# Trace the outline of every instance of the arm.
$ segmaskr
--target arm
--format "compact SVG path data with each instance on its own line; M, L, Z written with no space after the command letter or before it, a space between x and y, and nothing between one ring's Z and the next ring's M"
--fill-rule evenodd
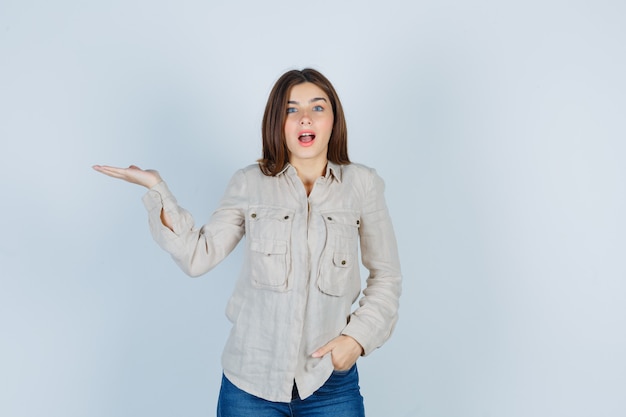
M395 235L384 197L384 184L382 180L373 170L365 194L365 202L361 215L360 240L363 265L369 270L369 275L363 295L359 301L359 307L352 313L348 324L341 334L354 338L362 347L364 356L381 346L390 337L398 318L399 299L401 292L401 272Z
M195 227L194 220L190 213L178 205L177 201L157 172L153 170L144 170L132 165L128 168L117 168L105 166L94 166L94 169L107 175L146 187L148 191L142 199L148 212L148 218L152 235L161 248L168 252L185 273L191 276L198 276L213 268L231 252L244 234L244 217L242 208L246 201L245 178L242 171L235 175L231 181L218 209L213 214L209 222L200 228Z
M246 181L243 172L239 171L231 180L217 210L212 215L208 223L200 227L196 227L193 218L189 212L179 206L175 198L168 188L166 183L161 182L152 187L143 197L143 201L148 213L150 228L153 237L163 250L168 252L183 271L189 275L195 277L205 273L214 267L226 257L235 247L243 236L245 231L244 208L247 203ZM162 217L168 218L170 222L170 227L163 225Z

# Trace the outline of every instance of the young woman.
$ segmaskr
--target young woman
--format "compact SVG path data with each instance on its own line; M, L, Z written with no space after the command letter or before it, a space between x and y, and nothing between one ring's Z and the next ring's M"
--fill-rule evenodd
M180 207L157 171L130 167L93 166L98 172L149 188L143 200L148 212L152 236L191 277L204 274L227 256L245 235L245 261L225 313L233 326L222 357L224 373L218 403L218 417L312 416L357 417L364 415L363 400L359 389L356 361L383 344L391 334L397 319L398 301L401 290L401 276L395 237L383 194L384 183L373 169L349 161L347 149L347 131L343 110L335 89L323 75L311 69L289 71L281 76L270 93L262 123L263 158L234 174L218 208L204 226L196 227L190 214ZM362 297L358 257L360 247L362 264L370 271ZM360 306L352 311L353 304L358 298Z

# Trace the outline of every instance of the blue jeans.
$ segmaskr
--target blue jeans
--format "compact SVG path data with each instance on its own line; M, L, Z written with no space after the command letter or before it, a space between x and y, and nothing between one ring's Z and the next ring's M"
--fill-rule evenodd
M349 371L334 371L328 380L312 395L304 400L300 399L295 384L291 402L271 402L249 394L233 385L224 375L222 379L222 383L217 406L217 417L353 417L364 417L364 405L358 383L358 372L355 364Z

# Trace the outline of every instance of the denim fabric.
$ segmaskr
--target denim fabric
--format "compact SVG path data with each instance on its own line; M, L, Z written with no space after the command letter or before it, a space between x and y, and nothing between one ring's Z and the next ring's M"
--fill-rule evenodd
M300 399L295 384L292 393L292 400L288 402L273 402L256 397L236 387L223 375L222 382L218 403L217 417L358 417L364 417L364 406L358 383L358 372L355 364L349 371L334 371L328 380L319 389L306 399Z

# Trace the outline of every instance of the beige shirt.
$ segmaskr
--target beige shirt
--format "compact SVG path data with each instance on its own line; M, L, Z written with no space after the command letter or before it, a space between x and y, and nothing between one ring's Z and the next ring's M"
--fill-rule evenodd
M148 211L152 236L191 277L204 274L225 258L245 235L245 260L234 291L226 309L226 314L233 326L222 356L223 371L231 382L246 392L271 401L287 402L291 400L294 380L303 399L323 385L333 371L330 353L322 358L311 358L312 353L340 334L351 336L361 344L366 356L389 338L397 320L398 302L401 290L401 274L395 237L383 194L384 183L374 170L358 164L340 165L329 163L324 177L318 178L308 198L294 167L289 165L277 176L265 176L256 164L235 172L218 207L205 226L195 227L193 217L178 205L165 183L161 182L148 191L143 200ZM362 264L370 271L360 300L362 286L359 262L359 246ZM161 224L160 215L162 207L173 221L173 232ZM352 312L352 305L358 298L360 305Z

